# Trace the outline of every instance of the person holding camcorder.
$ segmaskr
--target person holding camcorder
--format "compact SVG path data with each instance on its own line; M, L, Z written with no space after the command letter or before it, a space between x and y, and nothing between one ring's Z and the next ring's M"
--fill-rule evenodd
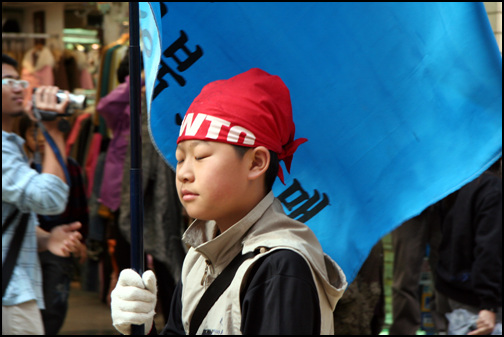
M40 111L49 111L59 114L64 113L69 103L68 94L66 99L59 102L56 95L59 89L55 87L39 87L34 94L34 103L30 102L27 107L23 107L23 99L28 83L19 79L16 61L3 53L2 58L2 334L45 334L40 312L45 307L42 292L42 277L37 252L47 250L56 255L67 257L70 253L79 250L81 234L77 231L82 223L76 222L56 228L49 233L39 228L36 214L47 215L61 214L65 209L69 191L66 168L65 142L63 132L58 129L58 117L51 121L41 119ZM26 112L33 120L37 120L48 142L45 146L45 153L42 172L31 169L23 149L24 140L13 132L16 120Z

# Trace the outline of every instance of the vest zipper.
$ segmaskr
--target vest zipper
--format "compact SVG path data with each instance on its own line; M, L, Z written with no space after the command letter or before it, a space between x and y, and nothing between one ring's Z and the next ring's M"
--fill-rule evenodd
M206 289L207 286L208 276L209 267L211 266L211 262L209 260L205 260L206 265L205 268L204 274L201 281L201 285Z

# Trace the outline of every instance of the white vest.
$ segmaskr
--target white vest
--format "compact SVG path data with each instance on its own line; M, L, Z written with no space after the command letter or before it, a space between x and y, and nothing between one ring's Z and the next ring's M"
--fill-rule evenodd
M253 264L265 255L279 249L290 249L301 255L309 265L318 294L321 317L321 334L334 334L333 312L347 285L346 278L340 267L333 260L323 253L321 246L314 234L307 226L286 216L280 202L270 192L249 214L216 238L217 227L214 221L205 222L197 220L188 228L183 237L184 242L191 246L185 258L182 270L182 320L185 331L189 335L190 320L204 292L213 281L240 251L245 254L262 247L261 253L243 263L238 269L232 282L209 311L199 328L197 334L202 334L203 330L210 331L214 334L240 334L241 318L240 291L246 282L248 274Z

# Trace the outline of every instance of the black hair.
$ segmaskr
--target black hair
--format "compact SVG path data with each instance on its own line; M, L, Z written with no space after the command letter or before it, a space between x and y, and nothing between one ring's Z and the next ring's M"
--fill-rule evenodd
M15 60L11 57L5 54L2 54L2 64L7 64L13 66L15 68L19 67L18 66L18 64L16 60Z
M279 170L279 161L278 156L274 151L269 150L270 154L270 163L268 168L265 174L265 183L266 193L269 193L271 191ZM250 147L239 146L233 145L238 155L242 158L248 150L254 149Z
M17 20L13 19L7 19L2 25L2 33L21 33L21 30L20 25Z
M116 73L117 77L119 83L124 83L126 78L129 74L129 52L127 52L121 61ZM140 54L140 62L141 70L143 70L143 54Z
M119 66L117 70L117 78L119 83L124 83L125 81L126 76L130 75L129 74L129 53L127 52L124 57L121 61Z

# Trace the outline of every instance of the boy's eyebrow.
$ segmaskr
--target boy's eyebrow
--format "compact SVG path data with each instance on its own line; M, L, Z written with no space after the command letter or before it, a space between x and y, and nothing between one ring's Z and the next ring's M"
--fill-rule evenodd
M2 75L2 79L7 78L17 79L21 78L19 76L9 75Z
M199 145L203 144L207 144L209 143L208 141L200 140L194 140L194 142L191 142L189 146L189 148L193 148ZM180 144L177 144L176 151L178 150L183 151L183 150L180 146Z

